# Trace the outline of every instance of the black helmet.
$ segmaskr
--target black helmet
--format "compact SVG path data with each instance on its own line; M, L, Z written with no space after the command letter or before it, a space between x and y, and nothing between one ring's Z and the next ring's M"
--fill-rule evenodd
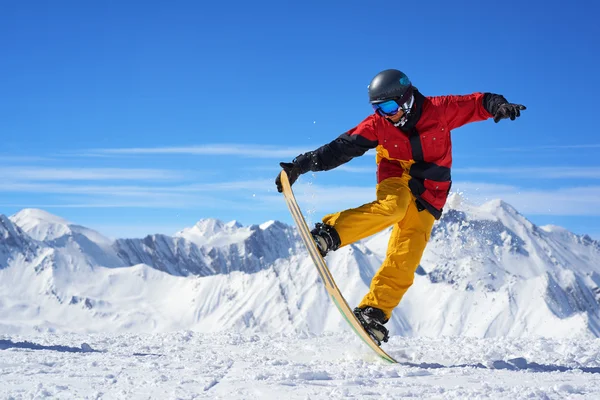
M377 74L372 80L368 87L369 100L371 104L381 103L385 101L395 99L401 104L408 100L413 93L413 87L408 77L401 71L394 69L388 69Z

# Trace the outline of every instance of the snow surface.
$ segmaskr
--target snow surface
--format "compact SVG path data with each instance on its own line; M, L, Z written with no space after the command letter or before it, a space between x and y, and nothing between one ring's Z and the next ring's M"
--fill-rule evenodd
M15 336L0 336L0 399L197 399L391 399L404 398L437 399L600 399L600 340L486 338L391 338L387 351L401 362L393 365L384 362L360 345L360 341L351 333L312 335L281 335L225 333L209 334L181 331L176 333L103 335L52 334Z

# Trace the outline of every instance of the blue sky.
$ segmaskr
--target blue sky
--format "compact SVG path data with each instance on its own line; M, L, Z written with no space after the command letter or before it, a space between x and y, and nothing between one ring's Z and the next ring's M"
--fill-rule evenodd
M600 140L596 118L600 80L595 59L600 49L599 6L590 1L506 3L470 1L377 3L360 1L251 2L147 1L56 1L0 2L0 213L10 215L25 207L38 207L114 237L142 236L148 233L173 233L206 217L240 221L245 225L276 219L291 223L283 200L272 184L280 163L328 142L358 123L371 112L366 91L370 79L382 69L401 68L425 95L461 94L479 91L495 92L528 107L520 120L472 124L453 131L455 189L475 204L493 198L503 198L536 224L556 224L600 239ZM375 160L369 153L336 170L303 176L295 188L310 221L329 213L374 199Z

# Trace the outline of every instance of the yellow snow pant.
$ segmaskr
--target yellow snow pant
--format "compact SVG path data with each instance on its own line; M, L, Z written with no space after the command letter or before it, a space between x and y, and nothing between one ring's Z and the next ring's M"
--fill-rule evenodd
M342 246L353 243L394 225L389 241L385 260L371 281L369 293L364 297L359 307L371 306L381 309L389 320L393 311L414 281L414 273L419 264L430 235L435 218L426 210L419 212L415 203L415 198L408 186L409 175L389 178L378 184L376 190L377 200L361 206L325 216L322 222L335 227L340 237Z

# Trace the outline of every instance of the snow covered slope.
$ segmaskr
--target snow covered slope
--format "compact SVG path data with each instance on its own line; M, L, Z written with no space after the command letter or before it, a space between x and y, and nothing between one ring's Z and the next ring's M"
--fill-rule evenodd
M318 275L293 228L279 222L244 227L235 221L227 223L212 219L203 220L173 237L155 234L142 239L120 239L113 242L94 231L75 225L40 210L24 210L11 218L0 216L0 332L62 331L75 332L159 332L188 329L204 332L228 331L277 333L334 331L348 329L318 280ZM600 243L557 227L537 227L504 202L493 201L477 208L463 204L459 197L453 196L442 219L435 225L431 240L411 288L389 323L392 335L427 336L455 335L480 337L501 336L600 337ZM341 289L351 306L360 301L384 256L389 230L331 254L328 262Z
M292 399L440 399L453 400L476 399L503 399L510 400L533 399L560 400L564 399L591 400L600 398L600 340L501 338L412 338L392 337L386 347L399 361L398 365L385 363L361 346L360 340L351 332L318 335L241 334L232 332L208 334L183 331L173 333L151 334L96 335L60 334L0 335L0 366L2 373L0 398L5 399L179 399L254 399L269 400Z

